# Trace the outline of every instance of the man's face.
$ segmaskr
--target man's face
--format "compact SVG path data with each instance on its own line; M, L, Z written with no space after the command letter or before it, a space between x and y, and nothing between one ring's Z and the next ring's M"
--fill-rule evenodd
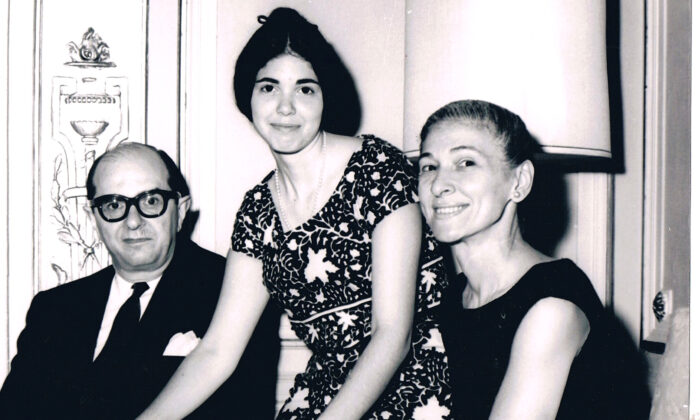
M108 222L103 219L96 209L92 209L90 214L102 240L110 254L117 273L128 281L140 281L149 280L160 275L170 262L175 248L175 237L180 228L189 204L188 199L170 199L167 203L167 209L163 215L153 218L147 218L141 215L134 206L129 207L127 217L117 222ZM154 189L169 190L167 169L158 155L150 150L132 150L124 154L113 156L101 161L94 175L95 198L105 195L117 194L127 197L134 197L142 192Z

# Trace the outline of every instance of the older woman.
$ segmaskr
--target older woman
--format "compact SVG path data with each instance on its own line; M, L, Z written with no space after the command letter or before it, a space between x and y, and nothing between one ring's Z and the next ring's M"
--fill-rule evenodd
M188 356L164 391L142 418L180 418L201 403L234 370L269 296L288 313L292 328L313 352L305 371L297 376L295 384L278 417L339 419L374 418L440 418L449 414L445 358L440 349L441 338L429 310L438 303L444 283L441 260L433 254L435 246L422 232L416 180L409 162L389 143L370 136L355 138L337 134L353 134L359 119L347 110L360 109L349 90L355 88L335 51L315 27L292 9L281 8L258 20L262 24L241 52L236 65L234 84L237 105L269 147L278 167L247 193L236 219L222 293L211 327L198 347ZM421 255L425 256L421 276L417 276Z
M536 145L520 118L507 110L488 102L468 100L447 104L429 117L421 132L421 143L419 192L422 211L436 238L450 247L457 273L446 292L440 317L449 362L454 401L454 416L459 419L550 419L637 418L633 411L615 410L627 404L613 395L622 396L624 388L640 390L639 384L611 386L615 382L609 372L617 371L610 356L619 354L607 336L603 308L587 276L569 259L555 260L539 252L523 240L517 216L518 205L529 195L535 175L531 157Z

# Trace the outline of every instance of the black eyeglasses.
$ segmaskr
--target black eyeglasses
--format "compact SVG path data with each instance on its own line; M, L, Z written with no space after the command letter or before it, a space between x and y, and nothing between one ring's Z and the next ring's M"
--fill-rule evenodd
M142 216L148 218L155 218L161 216L166 212L169 199L178 199L180 195L176 192L158 189L153 189L148 191L143 192L132 198L114 194L97 197L89 201L91 208L97 208L100 215L106 222L117 222L126 218L132 204Z

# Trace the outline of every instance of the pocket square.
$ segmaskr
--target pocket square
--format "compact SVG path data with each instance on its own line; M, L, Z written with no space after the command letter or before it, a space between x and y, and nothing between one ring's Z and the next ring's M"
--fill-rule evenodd
M198 344L200 340L192 330L191 330L186 333L178 333L172 336L167 345L163 353L163 356L187 356Z

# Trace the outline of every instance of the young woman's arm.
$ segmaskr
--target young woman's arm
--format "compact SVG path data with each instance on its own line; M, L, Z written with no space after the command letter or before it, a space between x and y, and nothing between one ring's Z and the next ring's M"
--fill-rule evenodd
M409 204L398 209L386 217L377 225L372 236L372 337L338 393L319 419L358 419L368 410L381 394L410 349L416 282L422 234L420 212L417 204Z
M137 419L180 419L190 413L206 400L234 371L264 309L268 300L268 294L262 282L262 263L258 260L240 253L229 251L220 297L209 329L197 347L187 356L156 400Z
M504 380L497 395L490 417L492 419L552 419L556 417L571 365L586 339L590 329L588 320L582 311L571 302L551 297L540 300L526 314L516 332L512 346L510 359Z

